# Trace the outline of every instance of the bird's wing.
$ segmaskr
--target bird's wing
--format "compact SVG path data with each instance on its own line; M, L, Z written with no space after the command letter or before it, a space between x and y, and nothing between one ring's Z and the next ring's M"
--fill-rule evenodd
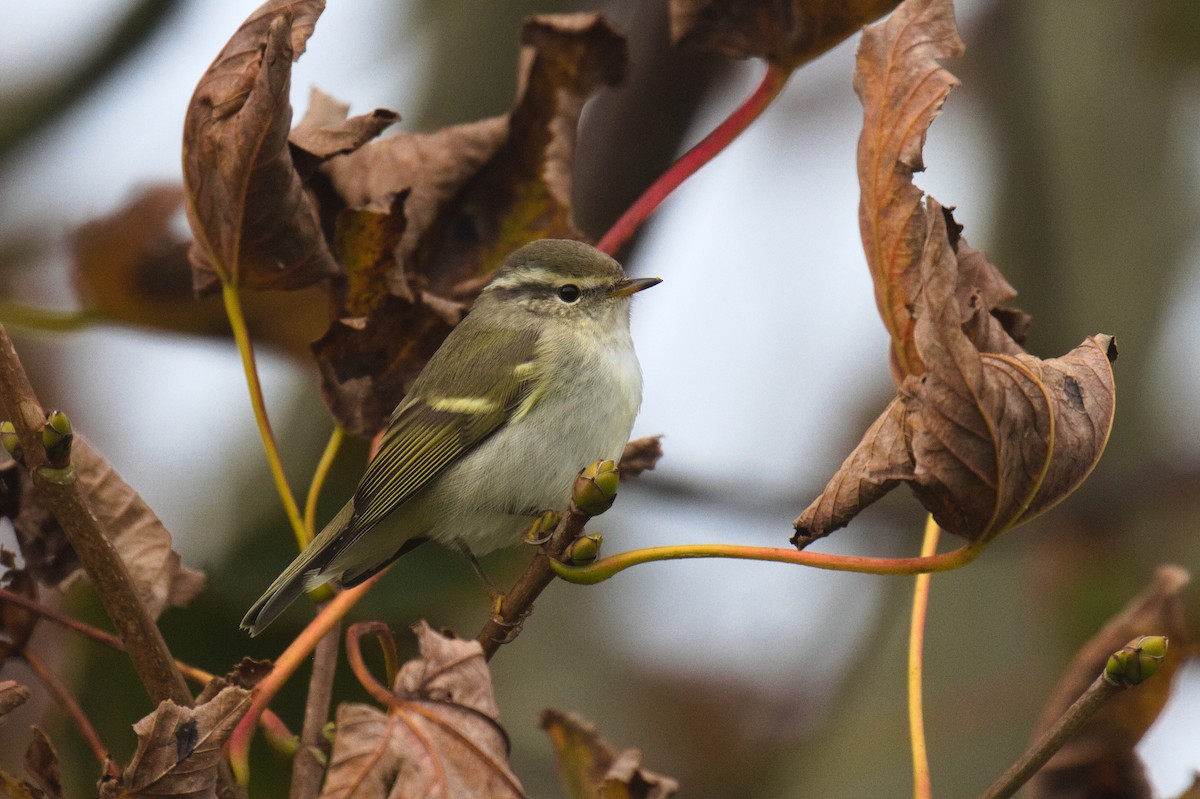
M473 449L503 424L519 408L536 398L539 373L534 360L537 333L525 330L475 330L472 336L451 336L436 354L393 415L377 454L362 477L353 500L354 514L350 526L353 535L361 535L398 507L453 462ZM468 337L472 352L465 352Z

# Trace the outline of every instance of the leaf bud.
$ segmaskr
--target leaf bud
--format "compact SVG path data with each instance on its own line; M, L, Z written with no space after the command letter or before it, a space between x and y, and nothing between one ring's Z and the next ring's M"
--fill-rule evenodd
M43 444L50 464L58 469L64 467L69 463L71 446L73 439L73 430L68 417L64 412L55 410L48 414L42 433Z
M616 463L612 460L603 460L586 467L576 478L573 490L573 499L577 509L590 516L595 516L603 513L611 507L615 499L619 481L619 474Z
M563 560L572 565L579 566L588 564L596 560L599 554L602 541L602 536L598 534L590 534L579 537L567 547L563 555Z
M1149 678L1159 670L1167 650L1167 637L1154 635L1138 637L1109 657L1103 676L1111 684L1122 687L1137 685Z
M16 429L12 422L7 420L0 422L0 442L11 457L19 463L24 464L24 453Z
M542 512L534 521L524 536L524 541L529 544L538 545L546 543L561 520L561 514L555 511L548 510Z

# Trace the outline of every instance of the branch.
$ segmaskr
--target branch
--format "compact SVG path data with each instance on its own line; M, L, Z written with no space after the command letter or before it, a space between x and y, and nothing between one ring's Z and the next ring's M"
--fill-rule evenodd
M1023 785L1074 735L1105 701L1125 689L1138 684L1154 674L1163 660L1167 646L1167 639L1162 636L1141 636L1111 656L1104 670L1086 690L1024 754L982 795L979 799L1008 799Z
M0 324L0 399L14 425L35 485L81 560L146 690L155 704L169 698L180 706L192 707L193 700L159 630L140 601L124 564L105 535L69 465L61 469L49 468L41 437L46 416L34 393L6 330Z
M573 500L567 513L560 521L551 535L531 561L515 584L503 598L497 611L488 621L476 637L483 649L485 659L490 660L502 645L514 640L524 620L532 611L534 601L556 577L551 562L558 562L564 555L569 547L582 533L584 527L591 516L579 510Z
M331 702L339 649L340 623L336 623L316 645L310 678L299 747L294 756L290 793L290 799L315 799L319 793L325 765L314 755L320 746Z

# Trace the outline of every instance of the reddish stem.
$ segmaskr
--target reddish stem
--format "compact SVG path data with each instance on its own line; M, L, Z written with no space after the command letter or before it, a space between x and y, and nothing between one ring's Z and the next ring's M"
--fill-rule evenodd
M83 709L67 687L48 667L35 652L27 649L20 654L44 686L72 720L74 725L102 767L108 762L108 751Z
M245 785L249 776L249 748L251 736L259 718L275 695L287 680L307 659L309 655L321 640L371 587L388 572L387 568L355 587L342 591L321 608L317 615L276 660L270 674L255 687L250 708L235 728L227 744L231 763L239 784Z
M613 255L624 246L667 196L693 174L710 161L743 132L770 104L782 89L791 73L790 69L769 63L765 74L755 91L719 125L702 140L683 155L647 189L625 212L595 246L603 252Z

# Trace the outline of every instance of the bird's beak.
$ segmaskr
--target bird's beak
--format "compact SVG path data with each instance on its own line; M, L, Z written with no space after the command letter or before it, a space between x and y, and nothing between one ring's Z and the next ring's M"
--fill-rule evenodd
M626 279L616 284L605 296L610 297L627 297L641 291L652 287L662 282L660 278L652 277L653 278Z

